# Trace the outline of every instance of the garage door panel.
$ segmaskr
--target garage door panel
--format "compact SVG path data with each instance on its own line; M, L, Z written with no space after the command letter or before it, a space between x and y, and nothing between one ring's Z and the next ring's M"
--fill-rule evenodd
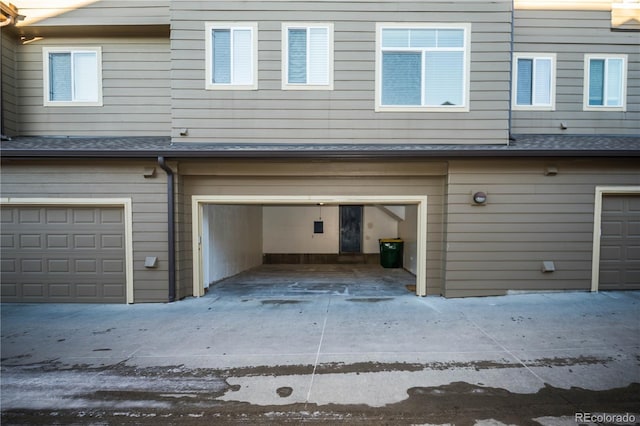
M58 235L55 234L51 235L46 235L47 243L47 249L57 249L55 248L70 249L69 240L70 240L68 235Z
M21 259L20 264L20 269L19 269L22 274L35 273L43 273L43 263L42 259L36 259Z
M2 299L6 302L61 302L124 303L126 298L124 217L123 208L109 207L22 207L1 208L3 221L2 234Z
M37 208L24 208L19 210L18 215L18 224L36 224L41 223L41 209Z
M50 208L46 210L45 216L47 224L68 224L70 219L68 209L60 209Z
M55 298L55 297L59 298L62 297L66 298L72 296L71 289L71 284L53 284L48 286L49 290L49 296Z
M640 196L634 195L604 195L603 200L603 207L601 221L600 273L599 282L599 288L603 290L625 290L640 289Z
M20 234L19 237L19 248L24 249L43 249L42 244L43 240L41 234Z

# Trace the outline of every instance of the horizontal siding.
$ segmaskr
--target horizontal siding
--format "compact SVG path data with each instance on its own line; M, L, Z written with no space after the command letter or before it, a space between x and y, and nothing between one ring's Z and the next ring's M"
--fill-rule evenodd
M10 136L17 135L19 126L18 117L17 75L17 63L16 56L17 42L15 38L10 35L8 30L7 31L0 31L0 72L2 75L0 79L2 85L0 88L0 102L1 102L3 126L2 133Z
M20 133L24 135L112 136L167 136L170 132L170 62L169 41L162 38L80 38L47 38L39 42L20 46L18 53L19 58L20 114L21 126ZM43 75L42 46L98 46L102 47L103 107L43 107Z
M508 160L479 162L469 161L451 161L449 169L446 251L446 297L477 295L502 294L510 290L559 290L566 289L589 290L591 285L591 266L595 185L640 185L640 167L633 160L549 160ZM489 197L485 206L471 205L471 194L475 191L485 191ZM556 272L543 274L541 267L544 260L555 261ZM551 164L558 168L557 176L544 176L544 168Z
M442 294L443 244L444 180L443 176L400 178L382 178L373 176L348 178L333 178L305 176L298 176L294 181L290 177L278 178L270 175L256 176L252 173L246 177L240 177L253 169L250 162L238 165L238 177L225 177L186 175L180 177L182 183L180 211L182 228L179 233L180 244L182 248L179 266L179 287L191 293L192 278L191 221L191 196L196 195L382 195L428 195L427 262L427 294ZM350 170L350 164L344 163L344 170ZM279 166L273 164L274 170Z
M506 143L508 120L510 13L510 2L462 2L358 1L354 2L250 1L240 3L232 1L205 2L193 1L177 1L171 3L172 41L172 135L176 142L339 143ZM375 50L375 22L468 22L472 23L470 113L428 113L374 112ZM205 58L204 25L210 21L257 21L259 29L259 91L205 91ZM335 27L334 91L281 91L281 22L333 22ZM188 137L179 137L179 129L189 128Z
M573 11L515 10L514 48L516 52L557 53L556 111L541 112L513 111L513 133L574 134L640 134L640 54L638 32L611 32L611 15L609 11ZM583 111L584 54L628 54L627 93L627 112ZM561 122L566 122L569 129L563 130L559 127Z
M116 161L111 162L81 161L34 162L7 162L2 165L2 177L0 189L1 197L34 198L132 198L134 269L134 302L165 302L168 298L167 269L168 271L166 181L162 172L154 178L144 178L143 173L145 168L158 166L153 162L130 162L123 164ZM159 261L157 268L149 269L144 267L144 261L146 256L157 256Z
M62 2L50 1L46 2L30 0L11 0L19 8L19 12L27 17L20 26L67 26L90 25L156 25L169 23L169 0L98 0L79 2ZM74 3L85 3L80 7L74 5ZM47 3L45 8L43 3Z

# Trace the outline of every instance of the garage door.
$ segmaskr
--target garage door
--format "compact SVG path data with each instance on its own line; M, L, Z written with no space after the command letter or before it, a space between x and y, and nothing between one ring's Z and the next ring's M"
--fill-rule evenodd
M122 208L108 207L51 207L22 206L20 207L2 207L1 251L1 302L75 302L98 303L125 303L126 290L125 271L125 256L124 213Z
M603 200L601 227L601 252L599 290L625 290L640 289L640 195L610 196L604 195Z

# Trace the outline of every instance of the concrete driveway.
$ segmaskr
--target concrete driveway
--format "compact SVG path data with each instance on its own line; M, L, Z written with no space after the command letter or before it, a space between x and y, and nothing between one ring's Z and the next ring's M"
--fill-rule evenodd
M264 266L214 285L205 297L168 304L110 305L2 304L1 379L2 424L269 424L294 423L429 424L493 425L512 424L574 425L577 414L582 424L595 423L603 415L628 415L609 419L640 421L640 292L562 293L528 294L481 298L451 299L415 296L405 288L414 278L407 272L371 266Z

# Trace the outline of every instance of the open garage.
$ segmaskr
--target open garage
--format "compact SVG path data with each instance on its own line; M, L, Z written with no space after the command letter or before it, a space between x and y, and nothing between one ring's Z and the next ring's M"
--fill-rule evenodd
M262 264L275 264L370 265L380 268L380 251L379 240L398 237L402 240L403 250L399 266L415 275L415 293L421 295L426 294L426 240L418 237L427 229L427 197L354 196L332 197L261 196L257 197L229 196L198 196L193 199L194 249L200 256L194 256L194 294L202 295L211 284Z

